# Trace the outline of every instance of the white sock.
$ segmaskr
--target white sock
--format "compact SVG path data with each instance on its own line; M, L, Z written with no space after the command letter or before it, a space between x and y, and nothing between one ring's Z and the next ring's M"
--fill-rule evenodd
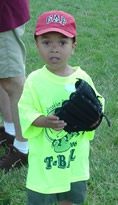
M15 147L21 152L25 154L28 154L28 142L22 142L15 139L13 145Z
M4 124L5 132L11 135L15 136L15 130L14 123L9 123L4 121Z

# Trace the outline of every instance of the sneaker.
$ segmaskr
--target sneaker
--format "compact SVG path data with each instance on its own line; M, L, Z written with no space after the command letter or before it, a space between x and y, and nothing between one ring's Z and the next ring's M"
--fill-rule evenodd
M1 170L5 170L5 172L9 171L10 169L19 168L23 165L27 165L28 163L28 154L21 153L21 152L12 145L9 145L8 150L5 156L1 157L0 160L0 168Z
M5 130L3 126L1 126L0 129L0 147L3 146L10 145L8 144L13 144L15 137L14 136L9 134L5 132Z

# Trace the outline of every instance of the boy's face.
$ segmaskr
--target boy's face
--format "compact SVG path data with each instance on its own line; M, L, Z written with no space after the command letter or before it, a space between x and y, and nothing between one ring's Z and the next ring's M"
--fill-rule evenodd
M51 32L41 35L39 35L36 40L36 44L38 49L38 51L41 57L46 64L48 69L52 71L55 70L59 69L63 69L66 68L67 64L67 62L70 56L73 52L76 45L76 42L73 42L73 39L67 37L60 33L56 32Z

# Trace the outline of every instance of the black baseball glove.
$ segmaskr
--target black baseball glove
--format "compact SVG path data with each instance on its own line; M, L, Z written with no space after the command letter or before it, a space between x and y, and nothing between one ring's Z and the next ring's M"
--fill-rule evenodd
M103 113L102 109L102 105L100 101L97 99L102 96L96 96L96 94L92 87L85 81L79 78L75 84L76 91L71 94L69 100L66 100L62 103L62 107L60 107L56 108L55 113L55 115L59 117L60 120L64 120L67 124L67 126L65 126L64 130L69 133L73 132L86 131L91 131L96 129L100 124L104 116L106 119L109 127L110 125L110 123L108 119Z

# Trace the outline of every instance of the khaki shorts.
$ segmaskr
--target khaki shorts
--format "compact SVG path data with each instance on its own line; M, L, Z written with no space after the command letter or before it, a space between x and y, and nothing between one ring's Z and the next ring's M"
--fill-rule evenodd
M19 27L13 30L12 30L5 32L0 32L0 78L16 77L20 77L25 76L25 64L26 52L24 44L21 39L21 38L24 33L25 26L23 25Z
M67 192L60 193L54 194L43 194L29 190L28 191L27 201L27 205L52 205L52 204L64 201L68 201L74 204L81 204L85 201L87 188L87 181L78 181L80 182L75 182L71 184L71 190Z

